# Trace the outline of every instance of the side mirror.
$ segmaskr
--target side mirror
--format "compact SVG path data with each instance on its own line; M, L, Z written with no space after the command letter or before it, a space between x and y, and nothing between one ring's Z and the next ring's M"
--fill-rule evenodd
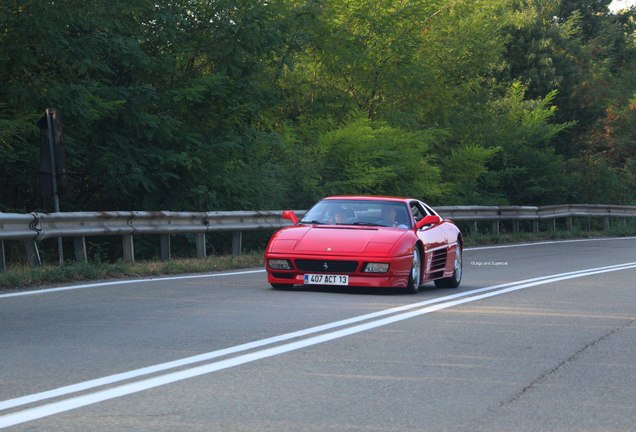
M285 219L289 220L295 225L297 224L299 220L298 218L293 211L289 210L286 210L282 212L282 218Z
M440 223L441 223L441 218L438 216L432 215L428 215L421 220L416 223L416 226L418 230L425 226L430 225L436 225Z

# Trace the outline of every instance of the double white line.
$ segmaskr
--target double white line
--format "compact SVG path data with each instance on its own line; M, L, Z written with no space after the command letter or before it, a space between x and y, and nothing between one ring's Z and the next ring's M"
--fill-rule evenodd
M174 361L125 372L0 402L0 412L11 411L0 416L0 429L31 421L96 403L214 372L333 340L447 308L536 286L572 279L636 268L636 262L552 275L487 287L384 310L294 332ZM48 401L39 405L34 404L43 401Z

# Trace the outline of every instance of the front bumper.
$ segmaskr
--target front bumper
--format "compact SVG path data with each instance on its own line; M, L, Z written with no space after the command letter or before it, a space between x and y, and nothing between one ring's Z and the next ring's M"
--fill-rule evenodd
M301 256L293 257L275 254L277 255L265 255L266 269L269 283L283 285L304 285L304 274L345 274L349 276L349 286L357 287L398 288L403 288L407 286L412 263L412 256L388 258L337 257L311 256ZM343 262L356 262L355 270L343 272L339 271L319 270L315 268L304 270L300 268L299 263L308 261ZM367 273L362 271L369 262L389 263L389 270L385 273ZM269 268L268 259L287 259L292 265L292 270L281 270Z

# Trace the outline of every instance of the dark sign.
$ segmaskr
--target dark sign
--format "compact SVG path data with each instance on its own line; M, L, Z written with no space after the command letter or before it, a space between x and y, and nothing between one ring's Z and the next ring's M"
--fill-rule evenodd
M60 110L56 109L47 109L45 115L37 123L41 130L40 163L39 177L40 181L40 187L42 195L49 196L54 194L54 189L52 173L54 166L57 191L58 195L64 193L66 188L66 179L65 160L62 127L62 115Z

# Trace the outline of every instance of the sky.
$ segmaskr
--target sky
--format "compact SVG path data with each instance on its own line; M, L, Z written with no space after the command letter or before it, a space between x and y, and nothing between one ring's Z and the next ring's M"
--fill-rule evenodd
M628 8L636 5L636 0L613 0L611 4L610 5L610 10L613 11L620 10L618 9Z

